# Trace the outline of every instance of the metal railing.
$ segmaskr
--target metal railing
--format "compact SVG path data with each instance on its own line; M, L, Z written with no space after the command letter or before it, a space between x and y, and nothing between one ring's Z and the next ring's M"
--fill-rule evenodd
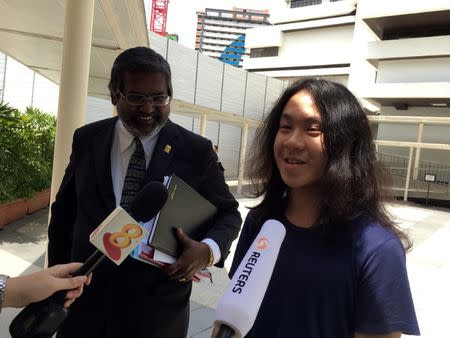
M425 182L425 175L430 174L436 175L436 179L435 184L439 184L448 185L450 181L450 165L437 162L420 160L419 165L415 180ZM386 153L382 153L378 152L377 157L390 172L393 175L404 177L408 176L407 175L408 157Z
M408 163L414 164L409 161L408 157L385 153L377 152L377 158L389 172L392 178L392 188L401 195L408 196L419 198L428 198L429 195L438 200L450 200L450 165L431 161L419 161L418 169L410 168L411 171L408 179ZM435 175L435 182L430 182L425 179L426 175Z
M384 167L390 171L391 175L394 175L404 177L406 177L407 173L408 158L406 157L401 156L392 154L384 153L377 152L377 157L379 161L383 163Z
M420 161L420 165L418 171L417 179L425 182L425 174L432 174L436 175L436 179L434 183L439 184L443 184L448 185L450 181L450 165L429 161Z

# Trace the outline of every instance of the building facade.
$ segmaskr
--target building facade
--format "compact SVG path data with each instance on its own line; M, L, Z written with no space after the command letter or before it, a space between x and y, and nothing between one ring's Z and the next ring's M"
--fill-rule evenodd
M432 198L450 200L450 4L448 0L416 0L402 1L380 0L347 0L335 1L291 0L285 8L271 12L271 26L253 28L247 31L246 46L251 56L243 62L243 68L249 71L279 79L292 81L308 76L322 77L343 83L359 97L371 120L380 157L391 170L399 194L423 197L427 189L426 175L434 175L436 181L431 185Z
M200 52L213 58L237 67L242 67L243 60L248 54L245 49L245 40L246 30L252 27L269 24L269 15L268 10L256 10L233 8L233 10L214 9L206 8L205 11L197 12L197 27L195 49Z
M263 27L258 27L247 31L246 47L250 53L250 57L244 61L243 68L249 71L285 80L289 80L307 76L324 76L347 85L352 57L352 50L348 47L352 46L356 14L356 1L343 0L330 2L318 1L301 1L291 2L290 7L272 11L270 21L272 25Z

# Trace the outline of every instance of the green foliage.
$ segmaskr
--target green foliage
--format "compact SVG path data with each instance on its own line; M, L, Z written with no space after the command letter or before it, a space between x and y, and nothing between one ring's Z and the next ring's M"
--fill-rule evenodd
M0 103L0 203L6 202L20 198L28 198L36 191L40 191L49 187L51 183L51 179L56 123L56 118L35 108L29 108L23 113L5 103Z

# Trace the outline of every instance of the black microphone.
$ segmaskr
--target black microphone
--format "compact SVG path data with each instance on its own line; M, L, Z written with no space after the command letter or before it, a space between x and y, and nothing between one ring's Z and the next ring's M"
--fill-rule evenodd
M216 312L214 324L219 330L217 338L242 338L249 332L253 325L257 315L269 283L279 252L280 248L285 236L286 232L284 225L278 221L269 218L263 225L260 231L236 270L216 309Z
M153 181L142 187L137 193L130 207L130 211L129 213L133 218L142 222L146 222L154 218L164 205L168 198L168 193L166 187L161 183L157 181ZM93 253L80 268L74 275L75 276L87 275L94 271L107 256L97 249ZM120 208L117 208L109 215L111 215ZM147 202L151 200L151 204Z
M61 290L46 299L39 302L33 303L24 308L14 319L10 325L9 330L12 338L51 338L65 320L68 314L68 309L64 308L65 297L68 290ZM161 182L150 182L143 187L136 195L130 207L130 213L134 219L144 222L148 221L157 215L167 201L168 195L166 187ZM97 249L74 274L73 276L87 275L96 269L107 256ZM110 218L117 213L117 211L130 217L122 208L118 207L106 218Z

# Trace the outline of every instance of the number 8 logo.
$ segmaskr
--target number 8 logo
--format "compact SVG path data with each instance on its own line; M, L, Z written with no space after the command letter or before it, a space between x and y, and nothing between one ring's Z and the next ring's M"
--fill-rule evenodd
M142 231L141 227L135 224L127 224L122 227L122 231L118 232L112 233L110 237L109 236L109 241L114 247L122 249L127 248L131 243L131 239L140 237L142 235Z

